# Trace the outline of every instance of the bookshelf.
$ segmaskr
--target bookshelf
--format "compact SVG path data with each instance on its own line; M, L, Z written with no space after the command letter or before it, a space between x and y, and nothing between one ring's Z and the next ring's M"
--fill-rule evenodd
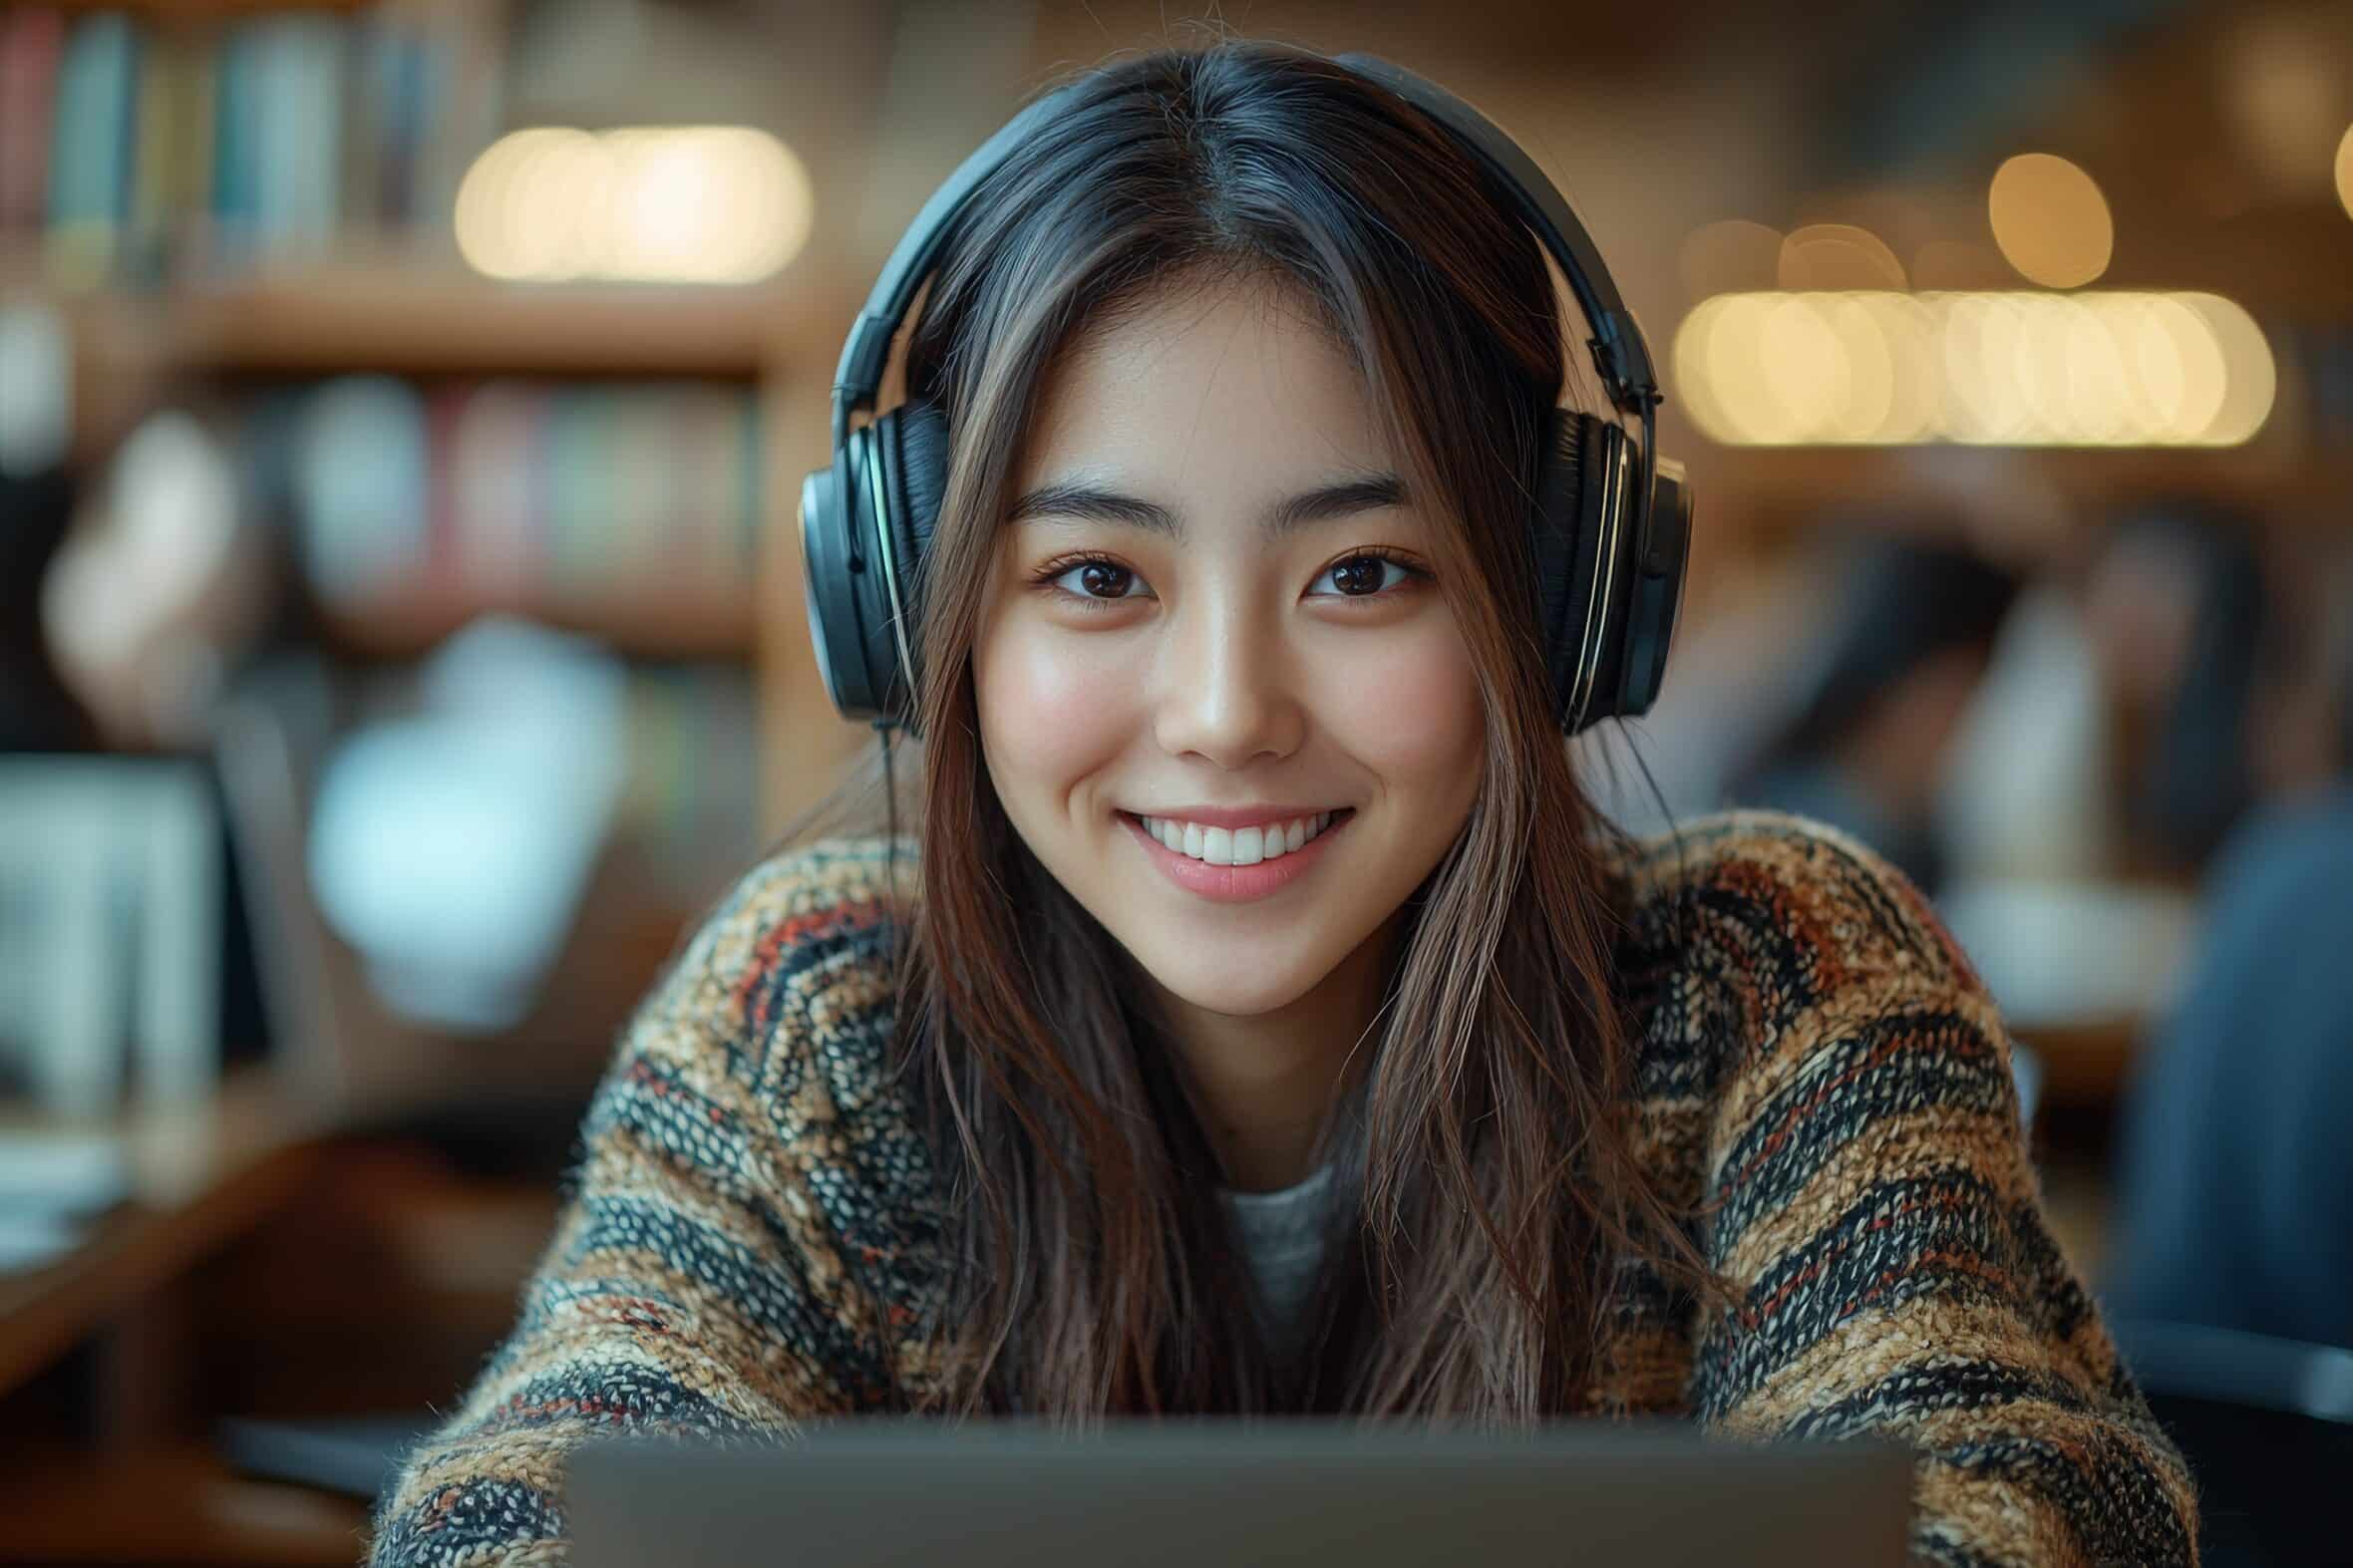
M797 508L801 476L826 461L831 367L861 295L821 262L798 263L778 284L726 289L504 285L447 269L419 270L379 257L140 293L116 288L70 292L43 285L39 257L20 247L0 254L0 302L38 300L60 313L73 345L77 463L94 471L142 416L169 400L366 372L430 382L520 377L579 386L650 380L711 383L744 391L756 404L759 513L751 568L724 580L679 585L644 576L594 589L465 588L441 592L410 583L362 602L322 608L323 630L339 653L374 663L417 659L477 614L503 611L601 639L631 658L744 662L754 668L761 696L761 807L765 832L817 797L863 731L838 721L824 695L797 610L802 601Z
M221 430L255 516L291 539L299 635L370 688L401 677L477 617L502 613L599 641L630 666L626 866L577 915L567 962L602 979L564 1031L587 1062L715 889L704 884L830 784L838 756L861 733L831 715L801 623L797 505L803 473L825 462L830 373L860 296L816 246L768 282L739 285L500 282L465 267L451 231L454 192L474 157L532 112L508 99L506 5L466 0L201 0L195 4L0 6L0 308L35 306L63 327L70 375L72 466L95 495L127 440L153 413L192 408ZM322 567L315 472L366 466L312 459L308 480L288 452L318 440L320 393L364 385L378 398L377 421L344 427L336 453L381 464L389 446L405 454L404 555L377 581ZM306 114L329 150L290 130ZM103 125L102 148L64 131Z
M508 286L460 274L422 273L382 261L294 270L216 285L184 285L152 294L126 291L51 292L38 285L38 261L21 253L0 264L0 301L47 303L63 317L72 339L81 461L100 464L129 425L163 400L200 390L230 390L364 373L427 381L533 380L550 384L705 383L737 388L763 401L800 375L821 376L854 301L820 276L743 289ZM732 585L679 592L658 582L561 601L551 595L492 594L482 602L584 631L612 627L621 644L690 658L749 648L749 577ZM414 591L386 595L380 607L335 616L351 643L379 656L434 641L447 613ZM806 468L824 462L823 403L817 432ZM761 436L782 432L762 417Z

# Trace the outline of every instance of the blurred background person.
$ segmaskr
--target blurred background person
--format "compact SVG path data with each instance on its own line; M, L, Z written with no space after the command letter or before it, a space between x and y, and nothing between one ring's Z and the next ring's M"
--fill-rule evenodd
M2112 736L2109 769L2123 834L2136 846L2142 870L2179 874L2202 865L2254 800L2259 682L2275 655L2255 518L2193 495L2132 508L2110 525L2094 554L2079 596L2097 669L2107 691Z
M1962 719L1983 683L1997 635L2019 591L2018 578L1965 544L1903 534L1855 533L1836 548L1824 624L1813 653L1819 664L1793 720L1731 790L1735 801L1808 815L1844 828L1885 855L1931 895L1944 881L1949 855L1939 836L1935 805Z

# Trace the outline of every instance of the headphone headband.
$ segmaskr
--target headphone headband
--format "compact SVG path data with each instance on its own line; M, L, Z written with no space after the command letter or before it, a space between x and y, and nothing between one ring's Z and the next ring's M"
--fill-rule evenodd
M1640 416L1661 398L1647 346L1588 233L1563 194L1514 142L1475 108L1439 86L1389 62L1363 53L1337 56L1338 63L1388 89L1440 123L1513 194L1524 219L1551 252L1593 330L1595 362L1614 407Z
M871 409L878 393L890 346L920 284L933 268L954 217L978 186L1025 141L1080 91L1081 84L1063 87L1029 105L971 154L924 203L886 260L845 343L833 388L832 436L836 448L842 446L851 413Z
M1397 95L1441 124L1510 191L1522 217L1555 259L1592 329L1595 363L1613 407L1647 420L1661 396L1647 346L1586 229L1567 200L1515 143L1473 107L1426 79L1372 55L1353 53L1335 57L1335 63ZM1058 89L1026 107L970 155L925 202L883 265L844 346L833 388L833 445L842 444L851 414L874 406L891 343L917 290L934 265L956 212L1013 152L1082 89L1084 82Z

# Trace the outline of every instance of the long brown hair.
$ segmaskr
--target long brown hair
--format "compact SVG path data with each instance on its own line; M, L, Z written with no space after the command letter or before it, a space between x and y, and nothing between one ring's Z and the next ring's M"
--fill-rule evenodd
M919 800L920 890L901 957L894 1067L921 1096L950 1236L933 1338L940 1375L907 1403L940 1413L1023 1412L1082 1427L1105 1415L1307 1411L1518 1423L1585 1410L1619 1263L1635 1258L1672 1283L1714 1294L1703 1261L1631 1148L1631 1042L1612 983L1611 829L1580 790L1546 694L1525 532L1544 417L1566 390L1560 309L1542 251L1484 173L1427 117L1332 62L1290 47L1226 40L1116 60L1083 76L1073 102L990 177L951 235L906 345L906 387L947 411L952 453L940 516L920 581ZM1268 279L1308 299L1359 368L1413 495L1433 498L1435 573L1475 661L1487 726L1483 783L1465 831L1410 900L1381 1009L1319 1148L1357 1201L1340 1205L1313 1314L1319 1349L1296 1374L1271 1364L1214 1191L1219 1169L1156 1020L1137 1011L1125 953L1036 860L1012 828L983 767L969 657L1018 459L1049 364L1074 337L1148 297Z

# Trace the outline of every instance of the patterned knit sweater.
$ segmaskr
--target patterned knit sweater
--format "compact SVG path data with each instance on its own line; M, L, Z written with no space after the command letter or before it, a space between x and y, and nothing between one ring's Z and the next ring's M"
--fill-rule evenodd
M1601 1407L1755 1438L1878 1435L1916 1449L1914 1556L1941 1565L2194 1562L2193 1483L2120 1362L2086 1287L2049 1234L2022 1140L2004 1026L1968 962L1911 884L1850 838L1793 816L1743 811L1700 819L1620 865L1628 915L1616 957L1637 1026L1640 1148L1673 1199L1712 1199L1700 1240L1740 1297L1738 1312L1703 1311L1632 1278L1593 1394ZM919 1388L929 1369L916 1335L943 1230L912 1108L880 1079L891 1027L890 922L880 840L831 840L774 857L748 874L691 940L627 1028L586 1119L555 1232L521 1298L519 1320L441 1430L413 1453L378 1516L372 1563L476 1568L563 1561L560 1467L569 1444L611 1430L788 1438L804 1419L873 1410L894 1374ZM900 888L913 882L912 848L901 848Z

